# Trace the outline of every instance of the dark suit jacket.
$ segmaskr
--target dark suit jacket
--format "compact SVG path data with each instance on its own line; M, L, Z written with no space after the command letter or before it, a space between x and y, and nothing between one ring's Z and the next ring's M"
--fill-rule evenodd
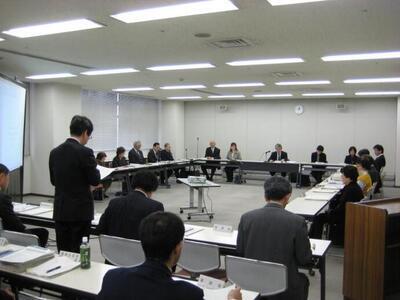
M212 147L207 147L209 148L206 148L205 157L211 157L215 159L221 159L220 153L220 149L216 147L215 147L213 152L211 148Z
M172 152L169 152L164 149L164 150L161 151L160 155L161 161L173 161L174 159Z
M13 209L12 201L10 196L0 191L0 217L2 221L3 227L4 230L8 230L12 231L23 232L25 231L25 226L23 225L21 221L15 213Z
M311 162L320 162L327 163L327 158L325 153L321 153L319 156L319 160L318 158L318 154L317 152L313 152L311 156Z
M247 258L260 260L284 264L288 270L288 283L289 289L297 289L298 279L299 275L298 270L298 265L307 265L311 263L312 255L306 224L304 218L287 211L277 203L270 202L262 208L245 213L241 218L239 225L237 241L237 252Z
M129 161L124 157L123 156L120 160L118 157L119 156L115 156L112 161L112 167L115 168L123 166L129 165Z
M355 155L356 156L347 155L345 158L344 163L347 164L354 165L360 161L360 157L359 157Z
M151 149L148 154L147 157L147 162L149 163L153 163L157 162L161 160L160 154L159 150L158 152L156 152L152 149Z
M97 297L98 300L124 299L137 300L203 300L203 292L200 288L185 281L176 281L172 279L171 272L166 266L159 262L147 260L146 262L139 266L131 268L119 268L108 271L104 277L101 290Z
M347 202L357 202L361 201L364 197L363 192L359 185L355 182L351 182L351 183L345 186L330 202L329 210L328 212L332 221L335 223L344 225L345 219L345 210Z
M159 211L164 211L163 203L147 198L141 191L133 191L133 192L124 197L112 199L100 219L97 229L98 234L104 234L138 240L139 238L139 229L140 223L145 217L154 212Z
M268 160L269 161L274 161L278 160L278 155L277 151L273 151L275 152L272 152ZM282 151L281 154L280 160L288 161L288 154L286 152Z
M97 186L100 182L100 173L96 168L97 164L92 150L82 145L77 141L71 138L51 151L49 159L50 178L51 182L55 187L54 212L53 216L54 220L67 222L84 221L89 221L93 219L94 211L93 197L89 186Z
M139 152L138 154L134 148L132 148L129 152L128 156L129 158L129 162L133 164L144 164L145 162L144 155L143 157L143 152L140 150L137 151Z
M385 157L383 154L381 155L375 159L374 164L378 172L380 172L382 168L386 166L386 162Z

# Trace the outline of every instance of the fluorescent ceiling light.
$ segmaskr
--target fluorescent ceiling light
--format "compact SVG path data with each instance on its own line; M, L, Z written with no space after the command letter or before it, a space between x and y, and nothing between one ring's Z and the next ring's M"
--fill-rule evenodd
M201 99L201 96L175 96L171 97L167 97L167 99L173 100L177 100L192 99Z
M168 90L185 89L191 89L206 88L206 86L198 84L196 85L184 85L168 86L163 86L159 88L161 89Z
M290 5L297 4L310 3L315 2L319 2L326 1L328 0L266 0L273 6Z
M322 60L327 62L336 61L343 61L364 60L368 60L387 59L391 59L400 58L400 51L395 51L391 52L383 52L371 53L353 54L337 55L329 56L325 56L321 58Z
M117 92L121 92L138 91L147 91L154 90L153 88L149 87L130 87L128 88L121 88L113 89L113 91Z
M360 96L366 96L383 95L400 95L400 91L370 91L366 92L356 92L355 95Z
M121 68L117 69L113 69L97 70L82 72L79 74L86 75L90 75L88 76L97 75L102 75L117 74L130 73L135 72L139 72L139 71L133 68Z
M355 83L393 83L400 82L400 77L391 77L389 78L374 78L356 79L350 79L344 80L344 83L352 84Z
M213 86L216 87L221 88L238 87L252 87L265 86L265 84L260 82L255 82L253 83L235 83L217 84Z
M175 65L155 66L146 68L149 70L156 71L181 70L194 69L214 68L215 68L215 66L209 63L199 63L195 64L187 64Z
M330 84L332 83L328 80L313 80L311 81L287 81L277 82L274 84L279 85L323 85Z
M303 93L302 96L314 97L331 96L344 96L344 93L342 92L333 92L329 93Z
M294 95L290 93L283 93L281 94L254 94L253 97L258 98L267 98L284 97L291 97Z
M35 80L46 79L63 78L76 77L76 75L69 73L54 73L56 74L52 74L34 75L28 76L25 78L29 79L33 79Z
M16 28L5 31L2 33L21 38L25 38L39 36L55 34L61 33L98 28L104 26L87 19L77 19L74 20L59 22L30 26Z
M6 39L0 38L0 41L4 41Z
M208 96L208 98L212 99L216 99L231 98L243 98L246 96L242 95L211 95L213 96Z
M204 14L228 11L239 10L231 1L225 0L210 0L208 1L203 1L159 7L132 11L112 15L110 16L114 18L126 23L133 23L172 18L195 15L199 15Z
M272 59L266 59L250 60L234 61L225 63L229 65L232 66L242 66L263 65L280 64L301 63L305 61L301 58L276 58Z

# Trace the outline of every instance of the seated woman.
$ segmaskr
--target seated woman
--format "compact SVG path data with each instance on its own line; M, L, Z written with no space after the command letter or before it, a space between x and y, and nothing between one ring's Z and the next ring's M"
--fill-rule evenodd
M361 160L359 156L357 156L357 151L356 147L352 146L351 146L348 151L349 155L346 156L344 162L346 164L354 165Z
M372 180L370 175L369 172L371 168L371 162L367 159L369 158L364 158L358 163L356 165L359 175L357 179L357 182L360 187L365 195L367 195L367 194L372 187Z
M359 175L356 167L348 165L341 169L342 177L342 181L345 186L342 188L330 202L328 211L320 214L315 217L309 231L310 238L321 239L324 224L326 223L330 225L330 236L329 238L333 240L335 244L342 244L344 239L345 210L347 202L359 202L365 197L360 187L357 183L357 179Z
M227 154L226 159L233 161L242 160L241 154L237 147L237 144L234 142L232 142L230 146L230 148ZM237 167L228 166L224 168L227 176L227 182L233 182L233 173L236 168L237 170Z
M128 165L129 163L130 162L126 159L125 154L126 151L124 147L118 147L116 150L116 155L113 159L112 163L112 167L115 168Z
M96 161L98 165L103 166L105 167L106 165L105 161L107 157L106 153L104 152L98 152L96 157ZM103 194L105 198L108 198L108 196L106 193L109 188L110 188L112 181L111 179L105 179L107 180L102 180L101 183L103 188L104 194ZM102 200L102 197L100 197L94 191L94 196L95 200L100 199L98 200ZM101 188L97 190L100 190L101 192ZM96 189L95 191L97 191Z

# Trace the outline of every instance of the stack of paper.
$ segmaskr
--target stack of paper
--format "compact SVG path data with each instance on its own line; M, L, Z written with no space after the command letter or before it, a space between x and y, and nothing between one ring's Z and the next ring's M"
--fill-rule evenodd
M0 258L0 262L7 264L25 264L44 259L50 258L54 256L54 251L45 248L34 246L28 246L28 247L21 249L17 251L12 251L8 254L1 257Z
M28 268L26 272L30 274L42 277L53 277L70 271L76 268L80 265L79 258L79 254L76 254L77 258L73 257L61 256L57 256L37 266L32 268Z
M335 194L321 193L308 193L305 197L306 200L315 200L328 201L332 199L334 195Z

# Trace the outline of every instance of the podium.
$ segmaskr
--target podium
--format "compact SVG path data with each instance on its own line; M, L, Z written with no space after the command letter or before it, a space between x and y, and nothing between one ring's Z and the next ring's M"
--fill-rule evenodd
M400 293L400 198L390 198L392 199L375 200L356 203L347 203L346 212L344 261L343 290L344 299L349 300L370 300L393 299L400 299L396 298Z

